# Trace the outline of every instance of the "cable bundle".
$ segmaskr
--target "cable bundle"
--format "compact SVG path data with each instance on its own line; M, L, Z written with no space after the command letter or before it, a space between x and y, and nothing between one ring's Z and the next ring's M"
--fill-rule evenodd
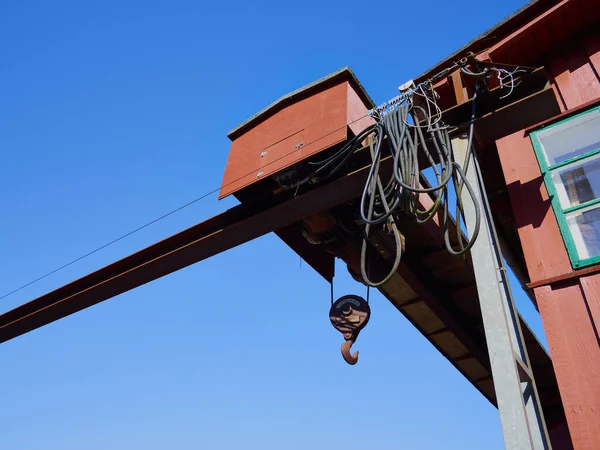
M457 256L464 255L473 245L480 229L480 210L475 198L474 190L466 179L462 168L454 159L448 129L443 123L439 115L434 122L431 116L431 109L416 105L411 99L381 119L375 126L374 138L371 142L370 148L372 163L361 199L360 206L361 219L366 223L361 252L361 274L365 282L370 286L376 287L386 283L397 270L401 257L401 244L395 216L400 212L412 215L418 223L423 224L433 219L436 215L440 216L446 247L449 253ZM394 232L396 243L396 257L389 273L382 281L374 282L369 279L366 266L367 252L367 242L372 226L384 223ZM464 242L460 224L464 217L462 197L464 186L475 205L475 226L468 242ZM456 194L455 208L456 238L459 248L455 249L451 244L450 227L451 216L450 211L449 191L450 181ZM384 150L383 140L387 140L387 150L393 158L393 174L387 180L383 180L380 174L380 166ZM433 171L436 185L428 187L419 165L420 154L424 155ZM473 110L468 142L467 160L462 165L466 171L472 151L474 109ZM430 195L434 203L427 209L421 209L419 199L420 194Z
M429 223L437 214L442 225L445 244L448 252L459 257L470 250L478 234L480 226L480 211L473 189L466 179L465 175L472 152L473 126L475 115L475 99L474 97L468 141L467 157L462 167L454 160L448 128L442 121L439 108L435 101L435 93L421 84L385 115L379 117L379 121L361 132L334 154L325 160L308 162L314 169L309 176L297 183L302 184L309 180L322 181L332 176L345 166L352 155L365 139L369 137L369 149L372 163L360 201L360 215L365 225L361 253L361 275L367 286L378 287L387 282L397 270L401 260L402 244L396 221L399 213L412 215L419 224ZM390 273L383 279L374 283L369 277L367 267L368 240L373 227L380 225L387 228L394 236L396 247L396 254ZM460 225L464 218L462 195L465 187L475 206L475 226L469 241L465 242ZM451 221L449 191L451 185L457 195L454 207L458 248L454 248L451 242L450 229ZM419 166L420 155L425 157L433 171L435 186L429 186ZM393 156L393 173L385 180L380 171L382 158ZM422 194L430 196L434 203L429 209L421 209L419 199ZM414 99L417 94L425 99L425 106L416 105Z
M378 123L367 128L347 143L333 155L322 161L308 162L309 175L290 185L278 179L282 187L298 189L305 182L325 180L341 170L366 138L372 134L371 154L373 165L370 175L361 199L361 212L365 217L365 241L363 245L363 268L366 260L366 240L372 226L388 221L386 225L398 236L393 214L400 210L413 214L418 222L425 223L443 208L444 233L446 245L451 253L461 255L468 251L477 235L480 221L479 208L476 202L476 226L469 243L465 248L460 231L460 221L463 217L460 198L464 184L472 196L472 190L464 178L470 160L475 112L475 97L473 101L473 109L469 134L467 158L461 169L452 159L447 131L441 122L442 112L436 102L437 94L433 88L434 83L458 68L465 75L481 80L492 78L490 73L495 72L501 89L510 89L501 99L508 97L518 85L515 79L518 73L526 73L530 71L516 66L510 70L500 67L487 67L476 73L467 68L470 57L465 57L412 88L402 89L402 94L369 111L367 115L358 118L335 131L342 129L368 116L376 118ZM274 164L298 151L301 147L296 149L252 170L223 186L218 187L171 211L1 296L1 300L161 220L219 191L222 187L233 184L267 166ZM435 172L438 184L433 188L422 188L414 182L421 177L415 152L422 148L421 142L433 144L441 165L438 171L428 147L424 150ZM379 163L381 159L381 144L386 138L395 140L391 146L394 157L394 176L381 192L379 177ZM448 195L447 186L452 178L457 198L456 218L460 250L454 251L450 245L448 229ZM401 255L401 244L397 237L397 254L391 274L379 283L372 283L362 269L364 280L371 286L379 286L386 282L397 269ZM434 195L434 205L427 211L418 211L418 196L422 193ZM419 96L423 98L427 107L427 115L423 107L414 106L413 99ZM421 113L424 126L414 125L414 117L417 112ZM325 138L327 133L306 144L310 144ZM406 122L409 116L413 117L413 125ZM369 207L366 212L364 206L369 198ZM433 116L437 116L435 121L430 120ZM412 129L412 138L408 129Z

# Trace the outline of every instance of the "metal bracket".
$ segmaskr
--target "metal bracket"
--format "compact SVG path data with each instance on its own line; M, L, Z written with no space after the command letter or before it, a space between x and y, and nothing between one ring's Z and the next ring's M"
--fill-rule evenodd
M533 375L531 371L523 361L517 354L513 352L515 359L519 376L521 382L530 382L534 380Z
M403 93L409 90L414 90L416 86L415 85L414 80L410 79L412 80L410 80L398 87L398 90L402 93Z

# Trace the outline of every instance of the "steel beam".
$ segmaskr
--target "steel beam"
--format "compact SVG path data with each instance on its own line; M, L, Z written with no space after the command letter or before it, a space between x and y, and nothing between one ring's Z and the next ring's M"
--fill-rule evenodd
M240 205L120 260L86 276L12 310L0 315L0 343L4 342L161 277L271 232L288 226L307 216L320 212L357 197L365 183L368 166L295 198L279 203L275 200L271 203L262 203L258 205ZM388 158L384 164L389 165L392 159Z
M475 225L475 209L477 204L481 212L481 225L479 234L471 250L471 255L478 293L492 373L505 444L507 450L547 450L551 447L541 406L517 311L513 301L490 209L486 198L485 189L477 161L470 155L469 168L466 178L473 188L476 197L471 199L463 188L464 215L467 228L471 236ZM468 143L466 137L459 137L453 140L453 150L457 161L465 161L468 156Z

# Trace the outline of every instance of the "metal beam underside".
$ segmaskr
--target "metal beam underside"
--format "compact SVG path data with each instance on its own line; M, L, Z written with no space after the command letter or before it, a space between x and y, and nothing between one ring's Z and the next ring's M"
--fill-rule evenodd
M367 172L365 168L290 200L249 206L242 204L122 259L12 310L0 315L0 343L4 342L91 306L254 239L297 222L303 218L328 209L356 197L364 184Z
M283 229L295 224L302 219L358 197L364 185L368 168L365 167L290 200L281 201L277 196L270 202L262 202L258 205L242 204L142 250L19 307L0 315L0 343L4 342L178 270L276 230L280 234ZM398 274L403 283L408 282L419 297L415 302L395 302L391 291L383 293L426 337L446 357L488 398L494 403L485 339L475 332L479 324L468 320L480 315L477 311L468 318L451 306L455 296L451 291L439 292L433 289L432 268L426 260L409 251ZM549 356L525 326L524 330L529 351L534 354L534 371L539 370L541 375L548 375L548 399L559 408L558 415L564 416L556 388L556 383ZM442 328L435 332L427 332L419 322L419 302L426 305L436 315L442 318L449 333ZM468 348L469 355L452 358L442 344L448 333L453 341L457 339ZM477 360L484 370L480 377L467 376L467 367L472 359ZM390 158L382 163L381 172L389 170ZM435 227L424 234L439 236L439 229ZM413 238L422 239L423 230L413 232ZM516 101L514 109L523 109ZM437 254L433 259L442 262ZM329 271L326 266L320 273Z

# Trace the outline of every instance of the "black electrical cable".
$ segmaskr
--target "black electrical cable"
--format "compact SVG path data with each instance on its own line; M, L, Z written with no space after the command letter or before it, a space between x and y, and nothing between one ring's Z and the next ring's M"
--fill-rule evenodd
M367 128L335 153L324 160L309 163L314 167L313 173L302 182L315 177L321 180L328 178L345 166L350 157L366 137L370 135L369 144L371 165L359 204L359 213L364 225L361 249L361 276L368 286L377 287L386 283L398 269L402 253L402 240L396 221L399 213L411 214L419 224L427 223L437 215L441 218L445 246L449 253L456 256L464 255L471 249L479 233L481 218L481 209L476 199L474 190L465 177L473 154L473 134L478 88L473 98L465 161L461 164L455 161L448 129L439 116L433 121L430 104L439 109L435 103L427 97L425 90L420 90L428 103L426 108L415 104L410 95L405 102L396 104L394 109L386 114L374 125ZM368 240L373 227L382 224L394 235L396 253L391 269L381 281L371 281L367 270ZM474 227L465 245L461 224L464 220L463 188L465 188L474 206ZM450 185L456 194L455 208L456 248L451 239L450 226L451 220L449 194ZM431 187L422 173L419 161L424 158L433 170L435 184ZM388 156L393 158L392 172L386 180L380 172L382 159ZM419 196L424 194L433 200L432 205L425 210L420 207ZM477 77L486 74L472 72L465 69L465 74Z
M469 76L474 77L486 77L488 74L489 70L493 70L488 68L484 68L484 70L480 72L475 72L468 70L464 64L460 68L461 72Z
M394 159L393 178L389 179L384 188L380 189L381 181L367 182L361 198L361 215L367 226L380 224L391 219L390 226L395 227L393 216L400 209L413 215L418 223L425 223L432 219L443 203L444 233L447 248L452 254L462 255L471 248L479 231L481 214L478 203L474 200L476 217L474 230L466 247L463 243L459 218L465 219L460 198L463 184L473 199L474 192L465 177L472 154L473 129L475 114L475 93L469 131L467 154L463 167L452 161L451 146L446 127L441 126L441 111L435 123L431 122L430 111L412 104L412 94L424 96L428 105L437 105L426 96L425 88L433 92L433 82L458 68L466 75L479 79L487 77L490 71L508 73L511 79L511 93L514 86L513 74L522 70L517 69L512 73L492 67L479 72L473 72L467 68L466 61L461 60L425 81L411 92L403 94L382 107L374 108L371 112L382 113L388 108L397 108L376 124L368 127L352 139L333 155L322 161L309 161L308 165L318 167L311 174L290 187L297 187L311 180L322 181L332 176L344 167L363 141L371 134L376 138L376 150L371 155L373 159L381 160L381 143L386 137L390 139ZM217 192L222 188L217 188L55 269L1 296L1 300L159 221ZM455 252L451 247L448 228L449 216L447 209L447 186L452 179L457 195L457 238L461 249ZM418 181L424 179L419 169L417 152L419 148L423 149L435 175L437 186L426 188L420 187ZM418 210L418 195L436 193L432 207L424 211ZM426 144L427 139L422 135L421 128L425 128L429 139L435 148L442 171L437 166ZM364 115L308 143L305 147L368 116ZM373 196L372 208L365 214L365 202L369 195ZM272 164L304 148L300 147L266 164ZM376 171L371 167L369 181L379 177L378 162ZM416 114L419 110L423 114L424 126L419 125ZM322 176L316 177L338 161L339 162L330 172ZM257 171L256 169L227 184L232 184ZM407 121L409 112L413 118L414 124L410 125ZM414 128L414 137L410 135L409 128ZM398 237L397 242L399 255L401 248ZM413 106L406 110L407 103ZM369 192L367 186L374 187Z
M364 201L365 193L370 192L368 214L369 218L373 216L376 196L376 191L379 192L380 200L384 209L383 218L378 219L375 223L382 223L383 220L387 220L387 224L395 238L396 250L395 260L387 276L377 282L372 281L367 273L367 253L368 239L371 227L375 222L371 220L365 220L366 223L361 247L361 275L367 286L376 287L383 285L390 279L397 270L401 261L402 249L402 244L400 234L396 222L392 216L393 212L399 203L399 197L395 194L393 207L389 206L385 190L382 185L379 175L379 171L381 159L381 146L384 126L380 122L377 126L378 136L377 143L374 149L373 141L375 140L371 139L369 147L372 160L372 164L361 202L361 206ZM363 215L362 206L361 208L361 215Z
M474 124L476 116L476 102L480 87L479 83L476 83L476 88L472 100L472 107L469 127L469 131L467 137L467 148L465 152L465 159L461 167L458 163L454 162L455 167L461 179L455 179L454 184L456 199L455 223L456 231L456 239L461 249L455 252L450 242L449 229L449 219L447 209L445 209L443 223L445 244L449 252L454 255L463 255L472 247L479 233L481 218L481 211L480 206L476 200L474 191L466 179L466 174L468 170L470 162L474 157L473 151ZM462 202L462 189L464 185L467 189L474 205L476 218L475 225L466 248L463 244L461 225L461 219L466 223Z

